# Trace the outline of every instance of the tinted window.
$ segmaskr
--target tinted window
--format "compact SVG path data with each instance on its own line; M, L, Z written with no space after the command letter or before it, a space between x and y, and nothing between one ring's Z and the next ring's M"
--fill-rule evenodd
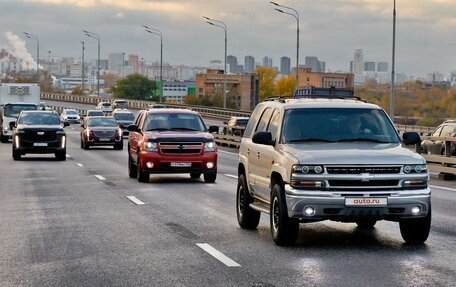
M178 130L201 131L206 131L205 125L199 116L195 114L189 114L185 113L181 114L177 113L158 113L156 114L149 114L146 119L144 124L145 130L149 131L158 130Z
M89 126L93 126L110 127L115 127L118 125L115 119L113 118L89 118L87 122L87 125Z
M245 129L243 137L247 137L247 138L251 137L251 135L256 124L259 118L264 107L265 106L257 106L252 113L249 119Z
M112 116L117 120L133 121L134 119L134 114L132 113L116 113Z
M104 116L104 113L101 111L88 111L87 114L87 116Z
M103 103L102 106L106 107L110 107L112 105L109 103Z
M279 112L276 110L275 110L271 118L271 120L266 131L270 132L272 135L272 140L274 140L275 141L277 137L277 133L279 124L280 116Z
M51 113L24 113L18 120L19 125L20 124L33 125L58 125L60 124L60 120L57 114Z
M37 109L37 105L33 104L28 105L24 104L6 104L4 107L4 115L7 117L18 117L21 111L26 110L35 110Z
M248 123L248 119L237 119L236 124L237 125L244 126Z
M77 114L75 115L79 114L75 111L71 110L67 110L66 112L65 110L65 114Z
M354 141L362 141L386 143L398 143L400 140L394 127L388 119L383 110L371 109L350 109L328 108L316 108L314 109L295 109L286 111L283 122L282 142L296 142L319 141L327 142Z
M272 110L271 108L267 108L263 113L262 117L260 118L259 123L255 131L265 131L266 128L269 121L271 117Z

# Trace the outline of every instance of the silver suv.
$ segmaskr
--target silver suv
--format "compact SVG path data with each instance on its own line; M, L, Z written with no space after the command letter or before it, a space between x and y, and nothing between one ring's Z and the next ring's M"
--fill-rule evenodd
M386 113L379 106L366 103L353 97L337 98L330 96L323 98L319 97L292 99L275 99L262 102L254 110L246 127L239 153L237 197L236 204L238 223L243 229L254 229L258 226L261 212L270 213L270 228L274 242L279 245L290 245L296 242L300 223L328 220L356 223L359 228L373 228L378 220L398 221L402 237L408 243L422 243L426 241L430 231L431 217L430 189L428 185L429 176L426 163L422 157L404 146L421 142L418 133L404 133L402 140Z

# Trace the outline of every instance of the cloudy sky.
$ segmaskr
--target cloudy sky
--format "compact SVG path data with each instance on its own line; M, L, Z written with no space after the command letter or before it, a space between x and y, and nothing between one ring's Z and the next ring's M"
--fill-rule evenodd
M265 56L273 57L273 65L278 66L280 57L286 55L295 63L296 47L296 21L293 17L274 11L274 6L265 0L42 0L0 0L0 47L8 47L7 32L25 39L23 31L40 36L40 57L47 57L49 49L53 56L71 56L77 58L81 55L81 41L86 41L86 59L96 59L96 40L84 36L81 30L85 29L99 34L101 38L101 57L106 59L109 52L121 52L136 54L149 62L159 60L159 37L148 34L141 27L142 23L163 31L164 63L207 66L212 59L223 59L224 39L223 29L208 25L202 18L203 14L226 23L228 30L228 55L235 55L243 65L245 55L252 55L258 63ZM392 16L393 0L276 0L281 4L295 8L300 15L300 63L304 63L304 56L316 56L326 63L327 68L333 71L347 71L355 49L364 49L364 61L387 61L391 66L392 26ZM396 71L416 76L422 76L438 70L448 77L450 70L456 70L456 0L397 0L396 65ZM35 57L36 44L28 39L26 46L29 52Z

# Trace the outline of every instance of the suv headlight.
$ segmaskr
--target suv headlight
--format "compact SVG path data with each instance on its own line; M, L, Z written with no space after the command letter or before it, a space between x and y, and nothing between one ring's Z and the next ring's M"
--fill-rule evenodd
M212 152L216 151L216 146L215 142L208 142L204 143L204 151L208 152Z
M406 165L403 167L403 171L405 174L422 173L427 173L427 165L425 164L419 164L417 165Z
M158 151L158 146L156 142L145 142L144 145L144 150L146 151L150 151L154 152Z
M293 165L292 170L293 173L308 174L322 174L324 171L324 167L321 165L304 165L298 164L300 165Z

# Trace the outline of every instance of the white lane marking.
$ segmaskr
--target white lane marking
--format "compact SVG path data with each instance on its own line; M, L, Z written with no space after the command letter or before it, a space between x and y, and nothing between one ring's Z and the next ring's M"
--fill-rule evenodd
M198 248L199 247L224 264L229 267L241 267L241 265L229 258L219 251L214 248L210 245L206 243L197 243Z
M80 163L76 163L76 165L80 166L78 167L83 167L84 165Z
M230 152L222 150L219 149L218 152L227 154L232 155L236 155L237 157L238 153Z
M431 188L435 188L445 190L451 191L455 191L456 193L456 189L452 188L444 187L439 186L429 185Z
M134 196L127 196L128 199L134 203L138 205L144 205L145 203L141 201L137 198Z
M226 176L232 178L238 179L238 176L229 174L223 174Z
M98 179L102 181L107 179L100 175L94 175L97 179Z
M66 157L71 158L71 155L67 154L66 153Z

